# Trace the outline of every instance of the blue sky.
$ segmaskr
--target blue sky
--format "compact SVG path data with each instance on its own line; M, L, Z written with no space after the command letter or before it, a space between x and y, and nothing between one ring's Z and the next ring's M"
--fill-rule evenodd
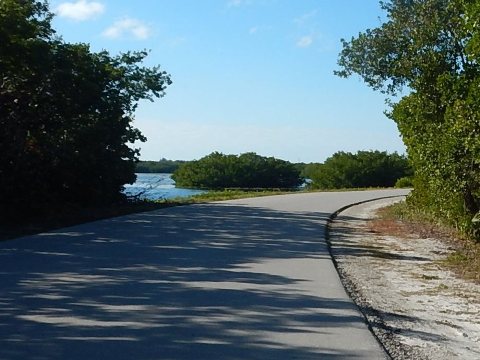
M197 159L214 151L235 154L251 151L296 162L322 162L336 151L381 150L404 152L404 148L394 123L382 114L385 109L384 96L374 92L357 78L342 79L333 75L341 46L340 38L350 38L367 28L378 27L382 14L378 0L95 0L50 0L50 8L57 14L52 24L65 41L90 43L93 51L105 49L115 54L123 51L149 49L150 54L145 64L149 66L158 64L172 76L173 83L168 89L165 97L154 102L142 102L136 114L135 124L148 138L147 143L137 144L142 150L141 159L156 160L161 158L190 160Z

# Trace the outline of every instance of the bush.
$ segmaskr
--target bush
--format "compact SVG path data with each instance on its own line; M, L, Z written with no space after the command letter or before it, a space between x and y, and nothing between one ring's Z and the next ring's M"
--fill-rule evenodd
M310 164L305 170L305 175L314 181L310 187L320 189L356 188L375 187L393 187L399 178L412 175L412 170L406 157L397 153L389 154L387 152L373 151L360 151L355 154L344 152L338 152L331 156L322 164Z
M398 179L395 184L395 188L412 188L413 186L413 178L411 177L403 177L399 179Z
M172 177L178 187L209 189L240 188L291 188L298 187L303 181L295 165L283 160L276 159L272 157L263 157L253 153L246 153L239 156L233 155L226 155L215 152L203 158L182 164L179 169L174 172Z
M348 41L344 40L338 63L341 68L336 74L346 77L356 73L371 87L393 96L390 101L391 110L387 115L396 122L415 170L414 188L409 203L420 211L427 213L444 223L452 225L473 238L480 240L480 224L474 220L480 213L480 90L480 2L459 0L424 0L420 1L389 0L380 2L382 9L386 11L385 22L376 28L367 30ZM398 97L404 88L408 89L405 95Z

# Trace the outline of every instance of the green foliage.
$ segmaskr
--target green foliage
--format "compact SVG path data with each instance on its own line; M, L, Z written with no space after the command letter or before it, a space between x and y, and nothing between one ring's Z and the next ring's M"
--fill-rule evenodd
M344 41L339 63L343 69L336 73L342 77L357 73L372 87L394 95L405 85L411 91L393 106L389 115L397 124L407 148L410 159L415 169L414 192L409 200L410 204L429 213L471 235L478 237L480 229L471 220L480 209L480 105L478 101L480 94L480 27L479 22L480 4L473 0L390 0L381 4L387 15L387 21L378 28L366 31L348 42Z
M203 203L215 201L220 201L251 198L257 197L272 196L277 195L288 194L289 192L278 190L263 190L259 189L249 190L226 189L222 190L213 190L192 196L183 198L169 199L164 201L180 205L196 203Z
M395 188L412 188L413 186L413 179L411 176L407 176L398 179L395 184Z
M322 164L310 164L305 170L305 176L309 178L313 181L311 188L324 189L357 188L376 187L392 187L399 178L410 175L412 171L406 157L396 153L390 154L378 151L360 151L355 154L344 152L338 152L330 157Z
M105 51L97 53L91 52L87 44L68 44L56 37L51 25L52 14L48 11L48 3L31 0L1 0L0 5L0 100L0 191L1 213L13 216L19 212L38 211L53 204L75 203L86 204L113 202L120 198L123 184L135 181L134 171L139 152L127 145L138 140L145 141L140 131L132 126L133 116L139 100L162 97L171 78L157 67L151 68L142 67L141 62L148 54L144 51L111 56Z
M185 161L173 160L168 160L164 158L158 161L140 161L136 164L136 168L135 172L140 173L172 173L179 168L181 164L185 163Z
M473 64L469 61L463 45L470 35L464 25L464 4L473 1L465 0L392 0L381 2L381 6L387 13L387 21L379 27L374 29L369 29L348 41L342 40L344 46L338 62L342 70L335 72L341 76L348 76L354 73L359 74L370 87L390 93L395 93L404 86L420 91L435 90L431 88L438 77L446 73L457 74L471 68Z
M215 152L203 158L183 164L172 176L176 183L180 187L210 189L237 188L291 188L299 186L303 181L294 165L288 162L270 157L263 157L253 153L246 153L239 156L233 155L226 155Z

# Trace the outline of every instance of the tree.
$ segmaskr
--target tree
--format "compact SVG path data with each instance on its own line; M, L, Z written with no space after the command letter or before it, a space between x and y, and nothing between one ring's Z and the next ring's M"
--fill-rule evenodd
M163 96L167 85L171 83L170 76L156 67L150 68L142 67L141 62L148 54L144 51L112 56L105 51L97 53L91 52L87 44L69 44L56 37L51 25L52 14L48 11L48 3L31 0L1 0L0 5L0 73L2 80L0 88L0 200L2 213L13 214L39 211L49 205L71 203L86 205L116 201L121 198L121 191L125 183L131 183L135 180L134 169L140 151L127 146L138 140L145 141L144 137L132 124L134 112L140 99L152 99Z
M480 208L480 107L477 100L479 95L480 75L478 62L479 36L478 20L479 6L477 0L392 0L380 3L387 14L387 21L378 28L367 30L349 41L343 41L343 49L338 60L341 70L336 73L341 76L349 76L354 73L359 74L370 87L396 96L403 87L410 92L393 105L389 115L397 124L415 170L415 190L409 202L472 234L477 230L471 220Z
M407 159L403 156L396 153L390 154L386 152L374 151L360 151L355 154L347 152L337 152L330 157L322 164L311 164L306 171L306 176L312 180L311 187L321 189L357 188L372 187L393 187L398 179L406 176L410 176L412 171Z
M298 187L303 181L299 174L299 170L292 164L286 161L269 157L263 157L253 153L246 153L238 156L234 155L225 155L219 152L215 152L200 159L182 164L179 169L175 171L172 177L175 181L177 186L191 188L212 189L235 188L291 188Z
M185 162L180 160L168 160L164 158L158 161L139 161L136 165L136 173L173 173L177 169L178 169L181 164Z

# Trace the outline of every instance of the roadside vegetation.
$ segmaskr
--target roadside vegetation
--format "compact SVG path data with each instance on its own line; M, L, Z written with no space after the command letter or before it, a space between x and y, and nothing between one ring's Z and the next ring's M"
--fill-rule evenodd
M20 221L30 216L34 217L55 209L59 212L70 207L101 207L124 200L123 184L135 182L135 165L140 151L129 146L138 141L146 141L145 137L132 124L136 107L140 100L152 100L163 96L167 87L171 82L170 76L158 67L144 67L142 63L148 53L144 51L112 55L105 51L93 52L87 44L75 44L64 42L51 26L53 15L49 10L47 2L31 0L1 0L0 5L0 67L1 71L0 98L0 222Z
M347 41L343 39L343 48L338 61L340 68L336 75L347 77L357 73L371 87L388 95L391 106L388 115L397 125L407 149L409 159L414 167L414 189L407 202L412 212L419 213L458 230L462 234L472 239L480 240L480 182L480 59L480 2L473 0L417 0L413 1L389 0L380 3L386 13L385 22L377 28L367 30Z
M323 164L317 163L306 165L301 174L312 181L308 186L312 189L332 189L351 188L386 187L392 187L397 184L400 187L408 187L408 183L404 180L398 184L399 179L408 177L413 175L413 171L406 157L397 153L389 154L387 152L373 151L360 151L355 154L347 152L338 152L329 157Z
M169 200L165 200L164 202L182 205L188 204L199 203L204 203L214 201L220 201L240 199L244 199L248 198L269 196L289 194L291 193L291 191L273 190L260 189L248 191L249 190L230 190L220 190L210 191L200 194L185 198L181 198Z
M434 217L423 212L414 210L416 209L404 202L400 202L385 208L381 209L377 212L378 217L370 222L369 226L372 231L385 235L405 237L430 238L434 238L447 243L453 248L453 253L446 258L440 265L450 269L462 278L480 283L480 242L475 242L468 239L460 232L450 227L443 225Z

